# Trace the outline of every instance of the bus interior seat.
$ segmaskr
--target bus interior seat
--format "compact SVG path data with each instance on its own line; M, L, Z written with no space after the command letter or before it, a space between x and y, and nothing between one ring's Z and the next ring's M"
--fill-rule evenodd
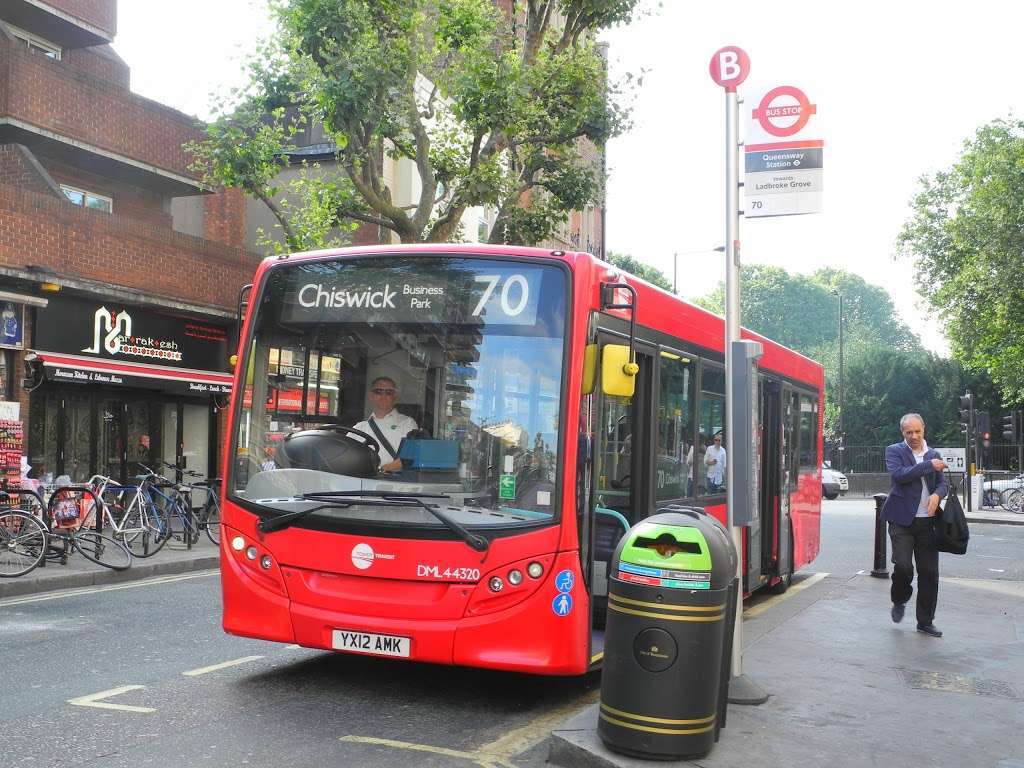
M597 507L594 540L595 586L602 569L605 577L603 590L594 589L594 605L593 609L594 625L603 628L607 609L607 580L611 560L617 546L629 529L629 522L621 512L609 508Z

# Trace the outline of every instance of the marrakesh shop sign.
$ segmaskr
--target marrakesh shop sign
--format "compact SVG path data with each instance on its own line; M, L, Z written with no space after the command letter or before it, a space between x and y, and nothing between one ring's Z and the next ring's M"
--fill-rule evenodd
M199 321L161 314L135 306L123 305L108 301L99 302L69 297L54 297L46 308L37 312L34 343L35 349L91 356L102 359L218 371L226 369L227 330L223 327Z

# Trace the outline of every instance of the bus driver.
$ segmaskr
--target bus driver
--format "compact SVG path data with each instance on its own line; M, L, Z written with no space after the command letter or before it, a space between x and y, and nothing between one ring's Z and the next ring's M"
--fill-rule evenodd
M387 472L400 470L402 466L398 453L401 440L418 427L415 420L398 412L395 407L398 395L396 383L390 377L380 376L372 381L368 394L372 412L366 419L354 425L354 429L372 436L379 444L380 470Z

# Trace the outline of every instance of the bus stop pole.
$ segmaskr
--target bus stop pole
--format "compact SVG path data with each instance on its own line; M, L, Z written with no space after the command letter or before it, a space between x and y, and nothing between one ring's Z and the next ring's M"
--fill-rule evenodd
M750 418L749 414L735 413L739 400L736 396L733 373L736 362L731 342L740 341L740 292L739 279L740 257L739 222L739 157L740 153L739 126L739 100L735 89L726 89L726 236L725 243L726 265L726 312L725 316L726 394L727 415L726 422L726 451L727 524L738 554L736 580L736 607L732 646L731 672L728 701L738 704L760 704L767 700L767 694L743 674L742 663L743 529L735 524L737 492L736 477L745 475L736 473L736 461L742 461L746 453L736 442L737 426L741 420Z

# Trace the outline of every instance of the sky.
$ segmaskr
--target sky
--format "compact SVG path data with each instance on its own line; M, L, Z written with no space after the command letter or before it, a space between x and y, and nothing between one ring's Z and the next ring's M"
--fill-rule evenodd
M628 27L607 32L612 74L645 72L635 99L632 131L608 143L607 247L661 269L671 281L677 264L679 293L691 298L707 294L725 277L724 256L712 250L725 241L725 96L707 72L712 54L723 45L738 45L750 55L751 75L741 89L741 139L751 110L764 91L777 85L797 85L817 107L817 113L800 136L824 140L824 210L821 214L740 220L742 264L765 264L807 275L824 266L850 271L889 292L902 319L934 352L947 352L941 320L919 302L910 261L897 257L895 243L922 175L949 168L979 125L1010 115L1024 96L1018 85L1019 41L1024 5L994 0L963 2L908 0L838 5L800 1L705 3L648 0L651 13ZM199 117L210 118L210 93L243 83L243 52L270 29L264 0L177 0L173 3L119 0L116 50L131 68L133 91Z

